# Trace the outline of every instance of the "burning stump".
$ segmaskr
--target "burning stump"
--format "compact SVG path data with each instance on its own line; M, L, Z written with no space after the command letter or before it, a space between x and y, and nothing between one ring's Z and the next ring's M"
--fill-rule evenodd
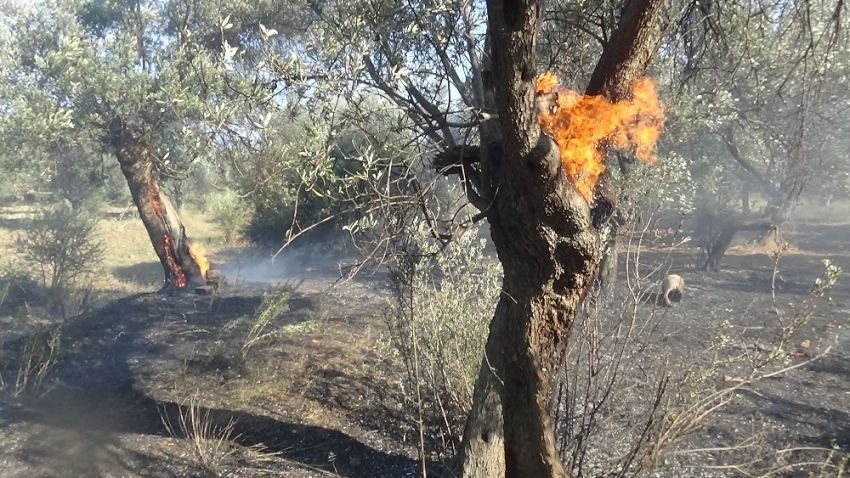
M223 276L220 270L210 269L206 273L206 284L195 288L195 292L199 295L211 295L219 292L220 285L223 279Z

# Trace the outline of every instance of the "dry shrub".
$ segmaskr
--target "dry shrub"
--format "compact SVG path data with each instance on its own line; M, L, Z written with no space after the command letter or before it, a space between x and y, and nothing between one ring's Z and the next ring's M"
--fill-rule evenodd
M54 325L30 334L21 342L16 369L13 373L15 377L14 383L6 383L0 375L0 387L14 397L24 396L35 397L39 395L46 380L59 361L62 330L61 325Z
M645 270L647 259L641 255L643 237L653 237L645 221L643 226L633 226L626 254L627 276L615 295L594 291L576 316L562 370L553 380L551 403L553 424L561 457L571 477L637 477L652 474L662 456L677 450L686 438L706 428L716 412L736 398L741 389L800 365L789 365L787 352L792 335L807 323L816 304L836 281L841 269L826 261L824 275L815 281L811 297L788 316L780 316L765 337L772 342L757 350L744 350L732 344L729 319L710 335L705 350L669 351L662 322L670 320L668 309L657 306L657 282L669 272L660 268ZM452 453L471 403L474 384L500 286L501 272L497 263L483 255L484 246L471 233L442 248L413 233L404 240L392 274L393 298L385 316L391 348L403 362L408 372L401 382L412 423L420 429L422 452ZM836 470L845 464L834 455L824 466ZM669 263L670 257L661 257L657 262Z
M163 407L160 407L160 417L168 433L175 439L181 439L180 443L185 447L185 453L191 460L195 466L205 469L214 474L218 475L222 468L239 449L234 442L239 436L233 437L235 422L232 418L224 423L220 423L212 416L209 408L203 407L199 399L191 396L185 403L181 404L177 413L176 424L172 422L172 418Z
M0 267L0 313L11 315L15 310L20 308L26 304L28 299L38 291L40 287L29 274L27 265L19 260L13 259L5 261Z
M687 437L704 429L717 411L736 398L741 389L800 366L790 364L788 353L792 335L809 321L815 306L835 283L841 270L828 261L824 261L825 271L814 283L810 297L788 317L778 313L775 325L764 333L771 342L760 348L742 350L732 344L729 320L723 321L706 350L683 357L677 354L674 362L665 342L662 323L668 310L654 305L652 290L665 270L640 271L640 241L628 249L626 293L614 295L618 302L591 297L576 317L563 369L554 380L552 407L553 422L560 453L568 472L575 478L591 476L626 477L646 476L655 470L659 459L677 448ZM750 476L764 476L765 470L728 463L727 469L736 469ZM839 469L842 463L835 453L821 464L830 469ZM727 450L710 449L714 459L726 451L737 452L746 446L730 443ZM745 443L755 443L759 438L754 434ZM643 237L641 231L633 231L632 237ZM802 462L793 465L799 471ZM778 268L778 252L774 264Z

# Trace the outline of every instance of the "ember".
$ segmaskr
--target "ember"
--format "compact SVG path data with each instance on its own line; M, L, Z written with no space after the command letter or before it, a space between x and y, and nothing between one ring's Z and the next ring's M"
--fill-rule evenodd
M163 236L162 249L156 251L167 268L165 289L183 289L206 283L206 275L210 265L209 261L205 258L203 249L199 246L190 243L185 234L185 230L176 211L164 193L160 189L152 178L149 183L150 202L154 217L157 230L151 237L157 237L160 231L164 232Z
M609 146L621 150L633 150L636 156L645 162L654 162L653 149L662 129L664 118L663 109L657 97L655 82L648 78L639 79L632 87L632 99L612 103L602 96L585 96L573 91L558 87L558 77L547 71L538 77L535 91L537 95L554 95L551 107L539 113L540 126L559 146L562 163L568 177L587 201L592 199L592 191L605 169L603 148Z
M176 262L174 258L175 256L172 246L170 237L167 234L164 238L164 242L166 253L166 260L170 269L174 274L176 278L175 286L178 288L182 288L186 286L186 277L181 267Z

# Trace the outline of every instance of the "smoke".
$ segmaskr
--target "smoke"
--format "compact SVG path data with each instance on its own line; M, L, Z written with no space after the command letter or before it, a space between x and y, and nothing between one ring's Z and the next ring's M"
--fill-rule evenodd
M301 281L330 284L337 280L348 268L356 262L356 258L342 251L330 250L326 244L315 246L302 246L285 249L276 256L255 252L241 252L232 257L223 257L213 262L212 267L221 270L230 288L247 289L266 288L287 281Z

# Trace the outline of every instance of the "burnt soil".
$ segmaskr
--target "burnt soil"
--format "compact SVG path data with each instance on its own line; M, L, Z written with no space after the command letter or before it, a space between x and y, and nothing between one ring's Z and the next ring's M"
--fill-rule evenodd
M65 321L58 364L37 393L0 397L0 477L178 477L189 476L394 477L421 476L417 454L418 432L398 386L405 369L388 353L381 316L390 294L386 274L367 275L330 287L338 277L334 265L312 262L310 268L288 268L283 275L303 280L292 296L289 309L274 327L290 326L287 333L242 351L250 319L263 299L263 293L277 278L251 282L232 278L217 296L144 294L121 299L106 307ZM734 401L713 415L679 449L730 447L757 435L759 444L740 448L730 455L715 452L677 453L662 457L659 476L742 476L742 470L728 465L753 460L765 461L787 447L850 449L850 280L843 276L824 301L819 302L809 323L796 332L790 346L792 370L738 390ZM681 246L674 253L649 244L641 262L665 265L685 279L687 287L683 304L664 313L656 349L681 360L709 347L720 329L729 330L730 347L744 349L770 342L777 320L790 316L807 300L813 281L824 270L820 259L827 258L850 272L850 225L799 223L790 239L794 248L782 257L776 288L772 261L767 254L743 248L729 252L721 272L707 274L694 270L695 252ZM197 410L219 426L234 422L226 460L206 466L199 463L179 426L179 418L197 403ZM0 348L2 378L12 382L23 342L19 340ZM819 458L802 454L782 454L782 460ZM828 355L809 362L828 348ZM792 468L785 475L802 476Z

